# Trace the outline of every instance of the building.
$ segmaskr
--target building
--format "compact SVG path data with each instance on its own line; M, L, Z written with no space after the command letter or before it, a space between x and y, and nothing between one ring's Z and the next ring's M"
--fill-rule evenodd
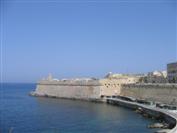
M137 75L123 74L112 74L111 72L109 73L104 77L106 78L100 79L99 78L99 82L102 86L100 88L100 93L102 97L106 96L119 95L123 84L133 84L141 82L141 76Z
M167 64L167 75L169 83L177 83L177 62L173 62L175 63L171 63Z
M144 79L144 83L167 83L168 82L167 79L167 72L165 71L152 71L154 72L150 72L142 79Z

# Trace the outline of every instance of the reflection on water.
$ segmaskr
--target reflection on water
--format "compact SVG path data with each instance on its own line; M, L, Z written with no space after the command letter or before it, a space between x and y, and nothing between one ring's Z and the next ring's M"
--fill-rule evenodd
M2 122L0 128L3 133L7 133L12 126L13 128L13 133L104 133L148 133L152 133L155 131L146 128L148 124L152 122L148 119L143 118L142 116L130 110L123 108L101 103L96 103L83 101L60 99L49 98L35 97L31 97L27 95L31 90L35 88L35 84L3 84L3 94L3 98L0 103L4 107L0 109L1 113L1 118Z

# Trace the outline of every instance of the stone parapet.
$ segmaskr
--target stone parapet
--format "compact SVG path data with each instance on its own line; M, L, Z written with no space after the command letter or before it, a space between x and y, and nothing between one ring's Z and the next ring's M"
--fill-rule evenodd
M145 88L149 88L156 87L161 89L162 88L168 88L177 89L177 84L173 84L169 83L171 84L167 83L163 83L165 84L159 83L160 84L156 83L138 83L136 84L123 84L122 87L132 87Z
M62 80L64 81L59 80L57 81L53 80L53 81L42 80L40 81L36 84L41 85L53 85L68 86L101 86L102 84L98 81L100 80L77 80L79 81L75 80Z

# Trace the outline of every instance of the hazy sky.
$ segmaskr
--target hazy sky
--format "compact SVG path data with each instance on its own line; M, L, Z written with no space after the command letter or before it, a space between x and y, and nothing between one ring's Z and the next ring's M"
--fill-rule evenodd
M104 0L51 0L53 1L45 0L12 0L14 1L7 0L1 1L1 14L3 23L1 22L3 29L1 27L2 54L2 66L3 82L35 82L44 76L46 76L51 72L56 78L85 77L103 77L107 72L124 73L142 73L154 70L162 70L166 69L166 64L174 61L177 59L176 26L176 21L177 13L175 0L128 0L124 1Z

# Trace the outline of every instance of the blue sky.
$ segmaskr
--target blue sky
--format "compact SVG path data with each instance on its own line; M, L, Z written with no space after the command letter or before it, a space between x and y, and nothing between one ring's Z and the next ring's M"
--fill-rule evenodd
M41 78L51 73L58 78L85 77L103 77L106 73L111 71L117 73L142 73L155 70L162 70L166 69L166 64L170 62L176 61L177 57L176 28L176 18L177 13L175 0L136 0L118 1L96 0L92 1L82 0L67 1L25 0L12 1L8 0L4 1L1 0L1 12L3 28L1 37L2 41L2 70L3 82L35 82Z

